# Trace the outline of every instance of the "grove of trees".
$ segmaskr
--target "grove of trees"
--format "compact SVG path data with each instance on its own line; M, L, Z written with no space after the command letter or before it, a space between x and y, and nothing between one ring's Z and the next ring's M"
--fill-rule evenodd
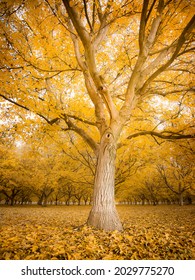
M182 205L184 200L190 203L194 194L193 176L194 142L193 118L194 86L193 72L194 38L193 30L195 21L193 4L186 0L115 0L42 0L28 1L22 0L12 1L8 0L0 2L1 26L1 51L0 134L0 196L13 204L15 200L22 202L35 200L44 205L52 201L57 203L62 201L66 204L75 203L92 203L92 207L86 224L96 228L110 231L123 229L115 205L115 198L118 202L135 203L171 203L178 201Z

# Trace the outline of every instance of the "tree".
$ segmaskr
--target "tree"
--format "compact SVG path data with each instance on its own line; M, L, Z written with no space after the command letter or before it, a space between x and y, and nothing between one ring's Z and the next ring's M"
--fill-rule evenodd
M21 202L25 200L26 202L30 199L31 193L29 186L30 182L30 173L28 167L23 160L21 160L20 156L16 153L15 148L13 145L8 149L8 147L3 145L0 145L0 191L4 196L5 200L12 205L14 205L15 201L17 201L21 200Z
M193 167L193 163L188 161L190 160L184 155L180 155L180 157L171 157L169 163L166 163L166 166L162 164L157 167L159 173L168 189L169 189L178 196L178 200L180 205L182 206L184 202L184 195L186 191L192 188L192 183L194 175Z
M18 107L18 112L23 109L28 112L32 112L48 123L51 128L66 132L71 131L77 134L90 146L97 158L94 186L93 205L87 223L99 229L112 230L122 230L122 225L116 210L114 196L115 162L117 146L126 126L130 127L134 126L134 113L138 110L142 110L144 120L144 104L146 99L151 102L154 95L168 97L172 96L183 103L183 98L188 98L193 90L191 74L192 70L191 63L193 49L192 45L193 41L192 32L195 20L191 5L188 1L153 0L144 0L142 5L139 1L118 1L62 0L57 1L49 0L23 1L18 0L14 5L11 1L1 2L2 64L2 89L1 97ZM191 127L187 125L181 130L174 126L172 130L164 131L157 126L150 132L134 132L128 139L148 133L155 137L170 139L192 138ZM162 124L166 127L166 121Z
M60 178L60 194L61 192L63 199L64 197L65 203L66 205L70 205L71 198L74 196L75 191L72 185L68 180L64 178Z

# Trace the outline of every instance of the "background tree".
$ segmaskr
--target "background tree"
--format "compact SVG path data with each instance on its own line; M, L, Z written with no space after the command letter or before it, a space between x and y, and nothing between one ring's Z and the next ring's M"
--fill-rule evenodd
M193 163L188 161L190 160L188 158L187 160L183 154L181 158L181 156L176 158L172 157L170 160L169 164L164 165L162 164L158 166L158 171L164 182L167 187L168 188L174 193L178 196L178 200L180 205L182 206L184 202L184 195L186 191L193 188L195 192L195 190L193 184L194 172L193 167Z
M156 102L162 102L157 96L163 96L167 101L167 107L172 106L174 101L181 103L191 104L191 93L193 89L192 71L193 35L194 19L192 5L187 1L151 0L137 1L88 1L64 0L60 1L44 0L33 1L1 2L1 42L2 56L1 77L2 98L17 106L18 115L23 110L30 111L46 121L52 130L72 131L86 141L97 157L94 185L93 204L88 220L88 224L100 229L111 230L122 230L122 226L115 207L114 192L115 163L117 144L125 131L126 127L135 128L134 116L139 114L145 120L145 104L150 102L154 104L153 119L156 109ZM149 134L155 137L178 139L191 138L192 134L191 124L185 124L183 128L177 126L174 117L169 110L170 118L161 120L163 127L159 124L149 131L133 131L128 138ZM28 124L33 120L24 120L22 125ZM171 129L166 125L171 122ZM41 121L36 117L37 122Z
M0 192L2 193L7 204L14 205L16 201L27 202L29 201L31 196L30 185L30 172L27 165L25 163L16 152L14 146L13 147L8 149L6 146L0 145Z

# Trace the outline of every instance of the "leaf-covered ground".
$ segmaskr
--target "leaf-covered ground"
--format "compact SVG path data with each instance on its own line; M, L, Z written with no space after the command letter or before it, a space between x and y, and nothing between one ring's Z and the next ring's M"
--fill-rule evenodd
M118 206L118 211L124 226L124 232L108 232L92 229L86 226L81 226L86 220L91 207L83 206L52 206L46 207L28 206L0 207L0 259L32 259L36 260L53 259L122 259L122 260L131 259L195 259L195 206L182 206L184 207L169 205L171 206Z

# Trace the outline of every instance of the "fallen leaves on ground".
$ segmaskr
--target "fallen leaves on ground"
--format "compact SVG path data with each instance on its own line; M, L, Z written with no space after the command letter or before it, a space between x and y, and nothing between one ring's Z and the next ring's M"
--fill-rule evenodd
M0 235L0 259L13 260L81 260L88 259L93 260L102 259L106 260L151 259L182 259L195 259L195 205L183 206L183 207L172 205L166 206L162 205L160 206L118 206L118 211L124 226L124 232L107 232L100 230L93 229L85 225L81 226L87 219L91 207L85 206L51 206L43 208L36 206L26 206L4 207L0 207L0 222L1 226Z

